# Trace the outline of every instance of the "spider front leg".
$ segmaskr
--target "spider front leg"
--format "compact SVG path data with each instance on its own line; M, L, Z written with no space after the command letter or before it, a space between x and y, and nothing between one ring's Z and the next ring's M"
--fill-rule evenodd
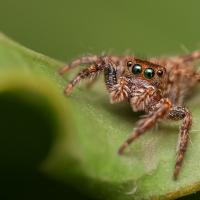
M171 103L169 99L162 98L164 99L159 100L161 101L156 105L158 105L158 109L154 111L146 117L138 122L138 124L135 130L122 145L119 149L118 153L121 154L123 154L124 151L128 146L129 145L140 136L146 132L146 131L155 126L156 122L160 119L164 118L168 113L171 107Z
M101 57L94 55L90 55L92 56L84 56L77 59L73 61L69 64L65 66L60 69L59 70L59 74L62 75L66 72L78 66L83 65L89 65L100 62L101 58Z
M128 85L128 81L125 76L117 78L117 66L116 66L112 63L108 63L104 70L105 82L107 89L110 94L110 102L113 103L117 103L123 101L124 99L128 99L129 96L131 91L130 90Z
M69 64L63 67L59 70L59 74L62 75L66 72L80 65L84 65L86 64L90 65L86 68L80 71L73 80L71 80L69 84L66 87L64 91L65 94L68 95L70 94L75 86L76 85L82 80L88 78L90 78L90 82L91 81L96 79L98 74L104 70L109 64L110 63L115 62L115 63L119 62L120 57L114 56L99 56L93 55L95 56L86 56L75 60Z
M183 120L181 127L180 126L179 140L177 148L177 157L175 166L174 173L173 175L175 180L176 180L180 171L187 147L188 143L189 135L189 131L191 127L192 123L192 117L190 113L187 109L183 107L178 106L172 108L169 113L168 118L172 120Z
M70 95L74 87L82 80L88 78L94 79L103 68L100 66L96 65L92 65L82 70L76 75L74 79L72 79L66 87L64 91L65 96L66 95Z

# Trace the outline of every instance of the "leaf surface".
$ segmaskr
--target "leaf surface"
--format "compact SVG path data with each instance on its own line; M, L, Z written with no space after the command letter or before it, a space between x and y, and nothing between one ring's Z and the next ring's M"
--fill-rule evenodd
M186 103L193 115L193 125L190 134L191 142L188 149L178 181L174 181L172 177L176 155L176 147L178 136L179 123L164 122L154 129L149 131L128 148L124 156L120 156L116 153L119 147L133 129L140 115L139 113L133 113L130 107L125 104L110 105L102 78L92 89L87 90L84 84L76 89L70 97L64 97L63 90L67 81L58 75L57 71L63 64L19 45L1 34L0 39L0 104L3 129L1 133L1 153L4 163L0 168L5 169L9 166L18 170L39 170L43 173L58 180L71 185L89 196L100 199L119 200L129 199L133 200L144 199L173 199L199 190L200 186L199 159L200 147L199 143L200 139L200 123L198 123L200 114L198 87L193 98ZM71 74L66 77L68 81Z

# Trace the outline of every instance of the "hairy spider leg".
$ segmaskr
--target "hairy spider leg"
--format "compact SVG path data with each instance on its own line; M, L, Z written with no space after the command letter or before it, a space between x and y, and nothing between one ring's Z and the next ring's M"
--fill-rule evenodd
M82 57L65 66L60 69L59 73L62 75L69 70L74 68L80 65L86 64L90 65L86 68L80 71L74 79L70 81L64 91L65 94L68 95L72 92L73 88L82 80L90 77L90 81L94 80L98 77L96 76L105 69L106 69L105 74L105 81L109 84L107 79L112 80L110 79L114 78L114 74L113 75L112 76L110 72L107 71L112 70L113 70L113 74L114 72L113 67L113 69L111 69L113 64L114 65L120 61L121 57L115 56L106 56L100 57L93 55L95 56L88 56ZM110 91L115 92L113 91L117 91L119 92L112 97L116 96L116 101L118 100L117 96L122 94L125 90L123 92L122 86L123 85L125 85L125 81L121 80L121 84L117 83L113 84L111 88L107 89ZM129 90L127 86L125 86L127 90ZM115 73L115 77L116 79L116 75ZM118 90L121 88L122 90Z
M103 56L91 55L89 56L84 56L74 60L70 63L59 69L59 74L62 75L66 72L81 65L89 65L96 64L109 63L107 62L112 61L116 63L120 61L119 60L123 57L117 56L112 56L114 55L108 56Z
M158 104L161 104L157 110L156 110L147 117L140 120L139 121L135 130L134 131L122 145L119 149L118 152L119 154L123 154L124 151L128 146L129 145L140 136L146 132L146 131L155 126L156 122L160 119L164 118L168 113L171 107L171 103L169 99L165 98L162 98Z
M78 66L83 65L89 65L100 62L101 57L95 56L97 55L94 55L90 56L84 56L77 59L71 62L70 64L66 65L60 69L59 70L59 74L62 75L66 72Z
M179 63L194 62L196 60L200 59L200 50L196 50L198 51L193 51L191 54L180 56L175 57L175 61ZM197 79L195 80L200 81L200 74L199 72L196 72L196 73L193 78L192 76L191 78Z
M107 67L106 67L104 71L105 83L108 90L112 90L113 86L115 86L117 83L116 70L110 62Z
M66 95L70 95L74 87L82 80L87 79L85 78L95 79L95 78L98 74L98 72L99 74L101 70L102 72L103 67L101 66L94 65L90 65L90 66L86 68L81 70L68 84L64 90L64 94Z
M179 56L176 57L178 62L182 63L185 62L192 62L198 59L200 59L200 52L198 49L197 51L193 51L192 53L187 55Z
M109 91L110 97L110 102L113 103L117 103L122 101L128 98L129 97L131 92L128 86L128 79L127 81L125 77L119 77L117 80L117 69L116 71L117 66L116 66L112 63L108 63L104 70L105 83L108 91Z
M177 149L177 157L173 176L175 180L176 180L178 176L182 165L186 150L187 150L189 135L189 131L191 127L192 123L192 117L190 113L186 108L178 106L176 106L171 109L168 116L168 119L173 120L183 120L182 124L180 128L179 135L179 139Z

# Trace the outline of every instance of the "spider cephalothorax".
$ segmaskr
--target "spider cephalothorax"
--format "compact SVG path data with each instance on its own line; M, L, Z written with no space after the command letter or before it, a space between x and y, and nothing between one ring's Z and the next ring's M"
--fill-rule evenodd
M102 72L104 73L106 87L110 95L110 99L111 103L115 103L123 101L127 101L135 112L142 110L146 112L145 118L140 119L135 129L119 149L119 154L123 153L127 146L141 135L154 126L158 121L167 119L172 120L183 120L182 124L180 128L180 140L178 143L177 158L174 173L174 178L176 179L179 173L186 150L188 142L189 133L192 123L192 118L190 113L187 108L183 107L183 101L189 90L200 80L200 76L191 64L196 59L200 59L200 52L196 51L190 55L166 58L152 58L148 61L139 59L132 56L88 56L82 57L74 61L60 69L60 73L61 75L73 68L80 65L88 65L85 69L81 70L78 74L67 86L64 91L66 95L70 94L75 86L82 80L87 78L94 79Z

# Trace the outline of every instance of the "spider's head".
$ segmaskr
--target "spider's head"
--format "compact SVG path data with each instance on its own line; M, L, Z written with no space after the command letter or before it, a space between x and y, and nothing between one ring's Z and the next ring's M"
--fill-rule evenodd
M128 81L128 86L131 92L130 99L129 101L134 111L145 110L150 110L148 109L162 98L163 90L165 88L165 84L167 75L166 70L163 66L143 60L132 58L134 59L128 59L126 62L126 67L125 67L123 76L125 76Z
M126 69L125 76L128 76L130 80L131 79L133 83L139 86L138 83L142 84L142 83L148 86L152 86L157 89L162 88L166 78L166 71L165 67L161 66L157 64L152 63L148 61L137 59L133 58L135 59L127 59L126 62Z

